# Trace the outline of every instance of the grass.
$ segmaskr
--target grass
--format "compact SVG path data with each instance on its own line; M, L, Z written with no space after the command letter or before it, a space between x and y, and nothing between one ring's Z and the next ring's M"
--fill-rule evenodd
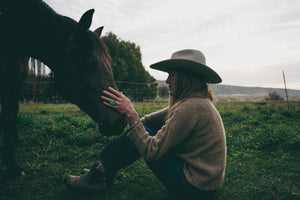
M73 174L79 174L81 168L90 167L93 163L98 161L98 152L117 137L105 137L98 133L97 125L84 113L75 106L68 104L36 104L34 105L21 105L18 119L19 143L16 149L16 158L21 167L25 169L26 176L21 180L11 180L7 183L0 182L0 199L37 199L41 200L52 199L74 199L117 200L122 199L143 200L161 200L168 199L168 194L166 190L148 168L142 158L118 173L113 188L105 194L89 192L72 191L64 185L63 180L66 175ZM218 192L217 199L271 199L300 199L300 103L293 103L288 112L285 104L274 104L258 105L250 103L215 103L223 119L227 137L227 146L228 150L226 174L224 185ZM165 107L167 103L152 103L135 103L136 109L140 116ZM5 166L0 165L0 175L4 174Z

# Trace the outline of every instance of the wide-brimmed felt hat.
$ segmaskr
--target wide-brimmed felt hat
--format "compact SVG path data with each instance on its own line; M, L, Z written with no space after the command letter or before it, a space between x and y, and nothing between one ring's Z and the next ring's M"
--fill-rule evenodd
M206 60L204 55L201 51L192 49L187 49L183 50L177 51L173 53L170 59L167 59L150 65L150 68L155 69L166 72L175 71L184 71L193 72L198 74L208 83L221 83L222 81L221 77L212 69L206 65Z

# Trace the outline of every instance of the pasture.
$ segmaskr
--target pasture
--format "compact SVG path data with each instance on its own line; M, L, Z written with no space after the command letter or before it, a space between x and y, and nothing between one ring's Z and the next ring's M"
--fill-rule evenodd
M26 176L21 180L14 179L7 182L0 180L0 200L18 199L43 200L49 199L58 200L80 200L85 199L118 200L122 199L139 200L164 200L169 198L167 192L147 167L142 159L118 173L112 189L105 194L89 192L73 191L64 185L64 176L71 174L80 174L80 169L91 166L94 162L98 161L98 152L117 137L104 137L98 131L98 127L87 115L72 104L21 104L18 119L19 143L16 150L16 159L21 167L25 170ZM228 150L226 174L224 185L217 194L217 200L278 199L295 200L300 198L300 102L292 103L288 112L286 104L276 103L259 104L249 103L215 103L223 119L227 137L227 146ZM140 116L165 107L167 103L160 102L156 103L150 102L146 103L134 103ZM4 166L0 164L0 177L4 171ZM0 146L2 149L2 134L0 134Z

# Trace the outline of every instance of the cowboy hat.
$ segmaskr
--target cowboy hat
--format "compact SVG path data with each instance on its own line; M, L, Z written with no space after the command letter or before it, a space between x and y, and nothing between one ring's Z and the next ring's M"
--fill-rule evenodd
M169 72L174 70L185 71L193 72L198 74L203 78L204 78L207 83L221 83L222 81L221 77L213 70L207 66L206 65L206 61L205 57L202 52L198 50L190 49L187 49L183 50L177 51L173 53L170 59L164 60L150 65L150 68L155 69L166 72Z

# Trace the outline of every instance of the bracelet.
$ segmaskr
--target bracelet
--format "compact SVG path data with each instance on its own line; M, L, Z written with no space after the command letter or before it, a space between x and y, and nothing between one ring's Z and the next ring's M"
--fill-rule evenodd
M129 131L135 127L140 121L140 119L136 120L133 124L128 130Z

